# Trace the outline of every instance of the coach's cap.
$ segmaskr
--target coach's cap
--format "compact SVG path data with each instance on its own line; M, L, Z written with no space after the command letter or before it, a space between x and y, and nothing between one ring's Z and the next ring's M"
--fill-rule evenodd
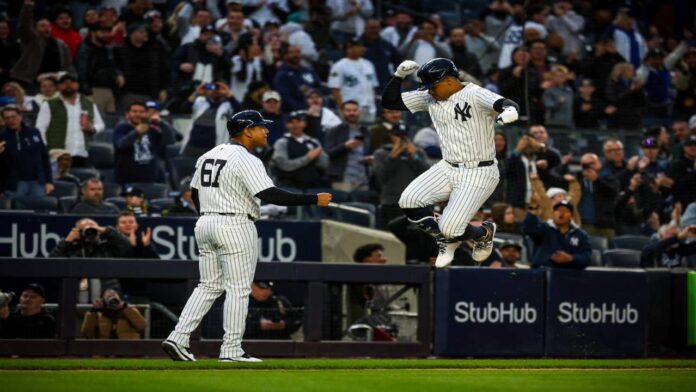
M142 190L138 188L133 186L130 186L125 189L124 194L125 197L132 196L143 197L145 196L143 191Z
M567 194L567 191L561 188L556 187L552 187L547 190L546 195L548 198L553 199L556 195L561 194Z
M574 211L574 206L570 201L566 200L562 200L554 205L553 209L554 211L562 207L565 207L569 209L572 214Z
M279 101L281 100L281 96L278 92L273 90L269 90L269 91L264 92L262 96L262 102L265 102L271 100L275 100Z
M684 144L685 146L689 146L696 145L696 134L691 134L685 139Z
M307 112L303 110L296 110L291 112L290 112L287 118L287 121L289 121L297 119L301 120L305 120Z
M23 291L30 290L35 292L36 294L45 299L45 290L43 286L41 284L37 283L30 283L24 287Z
M256 281L254 282L259 288L264 289L272 289L272 288L274 284L272 281Z
M659 144L657 139L653 137L647 137L642 140L641 145L642 148L658 148Z

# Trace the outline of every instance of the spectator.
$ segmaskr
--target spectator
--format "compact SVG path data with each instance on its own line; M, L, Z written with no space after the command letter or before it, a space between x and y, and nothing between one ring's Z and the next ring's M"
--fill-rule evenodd
M287 16L290 10L287 0L279 0L271 2L268 2L260 0L246 0L242 3L249 10L247 13L248 17L260 26L266 26L268 22L279 24L287 19Z
M322 80L326 80L328 75L329 61L327 54L327 49L334 49L340 47L330 30L331 18L331 10L324 5L316 4L310 7L309 14L309 20L305 25L305 30L310 36L315 44L316 49L319 50L320 59L315 64L315 69L320 76Z
M169 58L172 51L170 42L167 39L168 33L166 30L166 26L163 21L161 13L158 11L153 9L145 13L144 20L148 26L149 36L148 40L158 51L162 51L165 53L167 58Z
M326 152L322 149L321 144L317 139L309 137L303 132L306 126L305 116L303 112L295 111L288 114L287 128L290 132L277 140L273 146L272 162L277 170L277 180L279 186L287 186L301 189L314 188L323 186L323 175L329 164L329 158Z
M527 135L523 135L519 140L515 149L515 153L507 160L504 180L507 184L506 190L507 196L503 201L510 203L516 210L516 216L522 215L524 210L531 199L532 195L532 187L529 173L537 170L536 163L536 157L544 151L544 146L531 136Z
M231 58L230 79L230 84L232 92L235 97L243 98L247 93L249 86L253 83L261 81L263 77L264 66L263 61L263 51L259 45L254 41L245 39L240 41L236 54Z
M672 123L672 127L671 125L673 135L672 146L672 159L675 161L679 160L683 155L683 146L685 141L690 134L689 123L686 119L675 119ZM696 116L694 119L694 129L696 129Z
M3 85L11 80L10 77L10 71L13 65L17 62L20 57L20 47L16 36L13 35L8 20L0 20L0 85Z
M60 97L43 103L37 117L36 126L41 133L43 139L46 143L48 149L61 148L68 150L73 158L73 167L86 167L88 163L87 159L88 155L87 150L93 134L104 131L105 125L95 104L87 97L78 93L79 85L76 75L66 74L59 79Z
M401 56L397 49L390 43L380 36L380 21L375 19L371 19L366 22L365 30L361 38L365 45L366 49L364 58L370 61L374 66L377 76L379 90L384 88L399 64L401 63Z
M530 59L528 50L523 47L517 47L512 53L512 65L500 70L499 85L501 94L509 99L518 103L520 107L519 113L522 120L528 112L529 114L528 121L534 121L535 116L532 108L537 108L540 103L542 92L540 85L540 79L535 70L530 68L529 63ZM529 101L529 109L527 106L527 101Z
M227 18L219 20L216 24L217 29L223 40L224 49L228 53L236 53L240 43L244 40L241 38L247 39L249 32L245 22L246 22L244 13L240 10L230 10L227 15ZM242 95L237 97L242 98Z
M382 146L374 152L374 172L380 191L380 201L383 225L403 214L398 204L399 199L401 194L408 184L429 168L425 151L417 147L409 137L408 128L405 124L394 124L390 130L390 143Z
M615 65L625 61L621 55L617 53L615 43L610 37L600 37L594 44L590 57L584 59L578 66L579 73L585 77L590 79L597 88L596 95L600 102L606 102L606 90L607 82Z
M52 73L60 71L73 71L70 51L64 42L53 37L51 30L51 24L49 20L43 17L34 23L34 1L25 0L21 9L18 20L18 34L20 39L21 55L10 72L12 78L28 85L34 84L37 75L45 73Z
M7 302L0 309L0 338L7 339L54 339L56 334L56 329L55 320L42 306L45 302L45 291L42 285L38 283L30 283L24 288L19 299L20 305L17 310L11 312Z
M380 36L396 48L398 48L406 42L410 42L415 34L417 33L418 29L413 23L412 15L403 11L396 14L396 22L394 26L387 26L380 32Z
M464 28L455 28L450 31L449 40L449 49L452 54L452 60L460 71L463 71L480 81L483 80L483 74L476 56L468 50L465 39L466 37Z
M669 107L671 100L669 91L672 86L672 79L670 70L665 65L665 54L659 49L652 49L647 54L645 61L636 72L637 78L645 89L647 105L646 111L644 117L652 117L652 120L662 123L669 117Z
M509 67L514 64L514 52L522 45L524 32L523 26L525 15L525 7L522 1L509 1L509 13L511 17L504 34L501 47L500 54L497 65L501 70Z
M255 110L259 111L262 110L262 97L265 92L271 90L270 85L266 82L262 80L250 82L247 89L247 93L243 96L242 109L245 110Z
M669 177L674 180L672 190L674 197L674 201L686 206L696 201L696 190L694 186L696 183L696 134L691 133L684 141L683 150L683 156L678 160L675 159L671 164L669 170Z
M62 6L57 6L54 11L53 15L51 28L53 37L65 43L69 49L71 58L74 58L82 41L82 36L72 27L73 15L69 8Z
M123 87L125 80L116 67L114 60L114 49L108 42L110 30L97 24L97 26L90 28L90 36L80 46L75 61L82 93L89 96L103 112L114 112L116 108L114 90Z
M546 88L543 94L543 101L545 109L545 125L558 128L573 128L574 124L573 117L574 93L572 88L568 84L570 76L569 70L564 65L557 65L552 67L550 79L544 85Z
M284 61L276 73L273 81L273 85L280 95L283 103L283 109L288 112L306 109L307 107L305 96L309 91L320 88L321 81L316 73L310 68L301 65L301 54L299 46L283 46L281 49Z
M115 167L114 171L116 182L123 185L134 182L158 182L163 177L160 168L159 156L163 155L164 143L162 131L151 124L145 113L146 109L144 102L133 102L129 106L126 116L126 121L120 123L114 128L113 141L115 152Z
M68 151L63 149L53 149L48 152L50 158L52 170L52 179L74 183L78 187L82 186L81 185L80 179L69 172L72 166L72 158Z
M547 5L538 3L531 3L527 9L527 13L528 19L525 23L524 28L524 33L527 34L529 30L535 30L536 32L535 36L542 40L546 39L548 35L547 23L548 23L547 19L549 14L549 8Z
M540 176L546 183L550 175L550 171L562 163L563 159L559 150L552 146L552 141L545 127L537 124L529 127L529 134L539 143L543 146L543 150L537 153L536 167L539 170Z
M319 90L311 90L306 93L307 111L307 116L308 122L314 122L319 121L319 128L320 132L315 134L307 133L311 136L319 139L320 140L324 140L326 131L331 128L340 125L342 122L339 116L338 116L330 109L324 105L324 98ZM314 130L315 127L308 126L308 133L310 128Z
M137 340L141 338L141 334L147 325L146 320L137 309L121 299L117 291L112 289L108 289L103 292L102 298L94 299L92 309L85 314L81 328L81 338L132 340Z
M331 68L328 84L332 92L332 96L336 106L341 107L344 101L355 101L360 106L361 121L367 123L374 122L377 111L375 103L375 89L378 85L378 82L375 69L372 63L364 58L365 48L363 42L358 38L354 38L345 43L345 50L346 56L334 64Z
M521 259L522 247L518 242L509 240L504 242L499 246L498 251L502 260L497 264L493 263L489 266L493 268L499 267L506 268L519 268L518 263L522 261Z
M523 223L523 230L525 234L531 237L535 244L535 253L533 259L532 267L568 268L581 270L590 265L592 250L587 233L572 222L574 207L572 203L567 201L563 201L554 205L552 222L541 222L535 213L539 206L530 204L528 212Z
M493 37L499 38L513 21L510 12L510 3L506 0L494 0L490 2L488 9L484 11L483 20L473 19L479 23L483 29L485 22L485 33Z
M374 125L368 129L370 136L370 146L369 151L371 154L384 145L392 143L392 129L400 124L402 115L402 112L397 110L391 110L384 108L382 114L382 121Z
M609 30L609 34L616 43L617 52L629 63L635 68L638 68L642 63L643 58L646 56L648 49L645 40L637 28L636 22L634 18L634 14L630 9L623 8L618 12L614 22L613 27Z
M410 59L420 64L424 64L428 61L434 58L451 58L452 54L449 47L445 42L441 42L445 38L437 35L437 25L431 20L425 20L420 25L418 32L414 35L410 41L405 42L398 48L404 59Z
M213 24L214 20L211 11L205 8L194 9L193 4L187 3L177 15L177 31L181 40L180 45L185 45L193 42L198 39L201 32L205 27Z
M72 208L70 212L76 214L118 214L119 210L115 205L103 201L103 185L101 181L95 178L86 180L82 185L81 190L81 199Z
M247 315L246 328L243 339L291 339L291 335L295 333L302 325L302 316L300 310L294 306L286 297L273 293L273 282L267 281L253 281L249 301L249 310Z
M645 173L650 177L655 178L667 171L668 167L668 160L660 159L659 154L659 143L656 138L647 136L642 139L641 144L642 157L635 156L630 159L627 166L630 170Z
M0 178L2 183L0 189L12 191L15 196L43 196L52 192L54 188L50 163L47 150L41 138L40 132L36 129L23 124L21 111L17 106L7 105L2 108L2 118L5 126L0 135Z
M583 52L585 43L583 39L582 33L585 26L585 18L573 10L573 6L571 2L567 0L563 0L553 3L553 12L548 18L548 27L550 31L559 35L563 41L563 56L579 55Z
M656 235L654 235L649 244L643 248L641 256L641 266L645 268L656 267L666 267L670 268L686 266L685 258L696 253L696 241L692 240L696 237L696 225L690 225L681 229L675 223L670 223L660 227Z
M367 165L371 164L371 157L367 156L367 149L365 145L369 145L369 135L364 127L359 126L360 112L360 107L356 101L344 101L341 106L341 114L344 120L342 124L328 130L325 139L325 148L331 160L327 173L327 177L332 183L332 188L348 192L356 190L368 190L368 184Z
M621 188L624 189L628 186L630 180L633 174L633 170L629 169L625 157L625 152L623 144L619 139L611 138L605 141L603 145L604 159L602 163L602 169L600 173L600 177L611 176L617 179Z
M658 148L658 152L657 157L658 161L668 161L672 160L670 137L670 135L666 127L662 126L652 126L654 127L644 128L643 131L643 138L652 137L657 141Z
M135 23L128 27L128 35L124 43L115 50L115 62L117 67L121 72L125 80L119 103L119 110L126 111L130 104L135 101L157 100L163 103L166 99L166 92L169 82L169 59L164 51L156 45L148 44L148 32L145 24Z
M87 218L82 218L76 222L75 226L66 237L58 242L54 249L50 252L49 257L80 258L113 258L126 257L130 254L131 248L128 238L121 234L112 227L101 227L94 220Z
M362 35L367 19L371 17L374 11L372 0L327 0L326 5L331 11L332 18L331 33L339 44L347 43L353 37L358 37Z
M599 128L599 121L603 116L603 110L604 106L596 92L595 87L591 79L587 78L582 79L578 87L578 93L574 100L573 116L574 122L576 128L584 128L595 129Z
M120 234L128 238L131 248L131 252L130 257L137 259L159 259L159 256L152 245L152 228L149 227L141 231L140 236L137 236L137 232L139 227L136 216L132 211L124 211L119 214L116 221L116 228Z
M236 110L237 103L231 93L228 86L220 81L213 83L202 84L197 87L195 93L188 98L192 105L192 122L189 130L182 141L182 154L197 158L215 146L229 141L226 123Z
M35 103L39 105L39 107L45 102L50 99L59 98L58 83L58 79L52 74L44 74L38 76L39 84L39 93L33 97Z
M161 105L156 101L153 100L145 102L146 110L142 120L149 120L151 127L152 127L158 130L162 133L162 139L165 146L169 146L182 139L182 137L170 123L162 118L161 113Z
M497 232L515 234L522 234L520 226L516 219L513 206L509 204L500 202L492 205L491 210L492 219L497 224Z
M268 142L270 146L274 146L275 142L288 132L286 125L287 120L282 110L282 103L280 94L276 91L271 90L265 92L262 97L262 108L261 113L265 119L270 120L274 122L267 125L268 131Z
M609 79L606 86L606 96L609 107L605 110L608 120L607 126L611 129L624 129L635 130L641 127L642 112L645 102L643 87L640 80L636 79L633 66L628 63L618 63L613 68Z
M312 64L319 59L319 54L313 41L311 36L304 31L301 24L289 21L279 28L280 40L285 44L297 47L300 49L301 59L301 64L306 67L311 67Z
M179 187L179 196L174 198L174 206L166 210L164 210L162 214L166 216L196 216L198 215L193 202L192 193L190 185L192 176L188 176L181 180Z
M617 234L621 235L630 234L640 235L642 231L642 225L647 217L661 209L660 200L661 196L657 185L655 179L636 173L631 178L628 187L623 189L619 194L615 204L615 214L617 222Z
M537 175L532 172L530 177L534 194L533 194L531 203L539 206L538 215L541 221L546 221L552 218L553 212L553 206L562 201L569 201L575 203L582 199L582 192L580 184L574 176L570 174L566 174L563 178L567 183L568 192L565 188L553 187L546 189L543 183ZM574 210L573 221L576 225L581 226L581 216L578 210Z
M469 52L474 55L478 63L482 73L486 74L493 69L497 69L497 65L500 54L500 45L494 37L498 37L501 35L497 32L491 32L487 25L485 34L483 30L483 23L479 20L473 19L465 25L465 44ZM488 26L488 15L485 22ZM510 18L508 14L506 12L507 18Z
M134 216L146 217L149 213L149 207L148 207L144 192L140 189L136 187L132 186L128 186L123 193L126 201L125 211L134 214Z
M611 176L603 177L598 176L602 168L602 164L596 154L590 153L586 153L581 157L580 162L582 170L579 180L582 187L582 195L578 202L578 209L583 220L583 227L588 234L610 238L614 237L615 229L614 205L619 189L619 183L617 179Z
M172 79L174 80L173 89L176 92L189 92L196 86L202 83L211 83L215 80L228 80L229 66L222 45L221 41L215 34L216 31L213 25L202 26L199 36L194 41L181 46L177 50L173 56L172 60L173 68L173 74Z
M431 126L424 127L416 132L413 140L415 144L426 152L428 163L432 166L440 160L442 159L442 154L439 137L437 133L433 128L431 123Z
M674 69L674 74L673 81L676 93L674 109L676 113L685 116L689 116L693 114L696 98L696 46L690 46Z
M15 82L8 82L3 86L2 91L2 95L14 99L16 105L24 112L37 112L38 108L37 103L27 97L26 96L26 92L19 83Z

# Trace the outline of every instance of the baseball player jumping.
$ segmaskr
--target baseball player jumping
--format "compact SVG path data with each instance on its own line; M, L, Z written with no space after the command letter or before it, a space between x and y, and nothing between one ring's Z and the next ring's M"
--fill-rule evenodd
M324 208L330 203L332 195L328 193L308 194L296 194L287 192L275 187L262 162L249 152L256 148L267 146L268 130L265 125L272 122L263 118L258 111L246 110L236 114L228 120L227 127L232 141L213 148L198 159L195 173L191 181L192 196L196 209L201 215L195 226L195 237L199 247L199 260L200 282L185 305L175 329L162 344L164 350L174 361L196 361L189 348L190 334L195 330L216 299L225 291L223 322L224 334L220 354L220 362L261 362L243 351L241 344L248 308L248 301L258 256L258 239L254 221L259 218L259 199L272 204L292 206L315 204Z
M492 221L483 222L480 226L469 225L470 220L495 189L499 181L499 174L495 157L493 121L504 125L518 120L518 104L474 84L464 84L458 80L459 72L452 61L444 58L435 58L420 66L416 62L408 60L401 63L385 88L382 99L383 107L390 110L428 111L439 136L443 159L410 183L400 197L399 204L409 219L438 240L439 252L435 266L442 269L451 263L456 249L463 240L473 240L475 244L472 258L478 262L482 262L491 255L496 226ZM401 85L404 78L416 71L423 85L416 91L401 93ZM433 215L431 206L449 200L438 221Z

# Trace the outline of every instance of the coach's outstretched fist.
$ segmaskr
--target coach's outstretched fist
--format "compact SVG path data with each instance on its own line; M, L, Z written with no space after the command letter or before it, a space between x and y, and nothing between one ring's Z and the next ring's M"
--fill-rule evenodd
M396 76L400 78L404 78L409 75L417 71L420 66L415 61L409 60L405 60L398 66L394 74Z
M501 124L499 125L508 124L518 120L519 115L515 107L507 106L496 118L496 123Z
M331 201L332 197L332 194L328 193L318 193L317 196L317 205L321 207L327 207Z

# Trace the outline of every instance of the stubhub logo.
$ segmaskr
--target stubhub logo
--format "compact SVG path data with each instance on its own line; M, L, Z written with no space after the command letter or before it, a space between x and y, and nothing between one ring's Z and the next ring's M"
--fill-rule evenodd
M489 302L482 306L479 306L473 302L460 301L455 304L455 321L461 323L490 323L495 324L499 323L524 324L531 324L537 321L537 317L538 313L536 309L525 302L523 306L512 302L506 303L501 302L496 304Z
M638 310L632 307L630 302L623 306L619 306L615 303L603 303L599 304L591 303L587 306L583 306L573 302L562 302L559 306L558 311L559 313L557 317L559 321L564 324L568 323L591 324L634 324L638 322L639 316Z

